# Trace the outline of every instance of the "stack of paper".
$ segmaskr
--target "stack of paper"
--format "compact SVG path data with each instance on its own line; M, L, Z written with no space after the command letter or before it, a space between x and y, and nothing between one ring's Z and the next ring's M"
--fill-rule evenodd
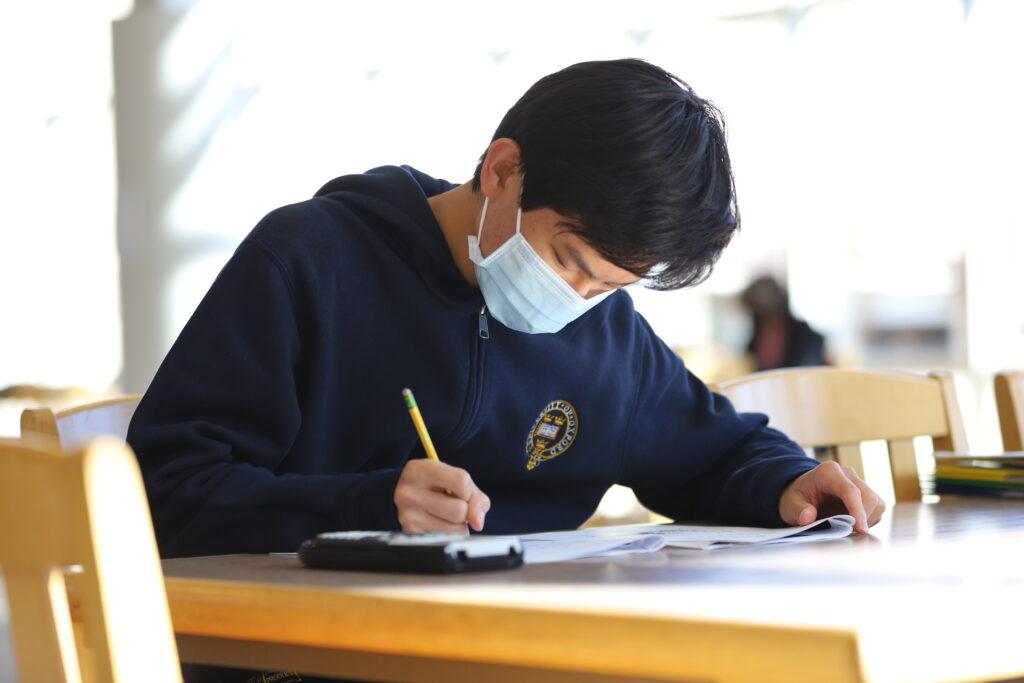
M853 516L837 515L804 526L781 528L722 527L710 526L668 524L662 525L629 525L589 528L570 531L548 532L524 535L520 537L524 547L524 562L529 563L554 562L590 557L656 551L666 547L699 549L703 550L740 545L797 543L846 537L851 533L854 522Z
M1006 498L1024 498L1024 453L1011 453L989 456L949 453L936 453L935 492L939 494L976 495Z

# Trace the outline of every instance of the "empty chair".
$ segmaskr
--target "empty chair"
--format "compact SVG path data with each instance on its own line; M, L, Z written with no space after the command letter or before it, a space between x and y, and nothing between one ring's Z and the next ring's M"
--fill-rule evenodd
M1024 451L1024 371L998 373L995 377L995 394L1004 450L1009 451Z
M113 439L103 439L71 453L0 440L0 565L6 585L18 675L22 681L98 681L104 683L139 681L181 682L180 671L157 550L137 463L128 446ZM81 574L76 577L85 639L89 642L88 656L78 657L64 582L67 567L80 564Z
M57 441L64 450L73 450L100 436L113 436L120 440L125 441L131 419L141 399L141 394L132 394L82 405L55 412L48 408L35 408L23 410L21 417L21 433L24 438L31 437Z
M864 471L860 445L862 441L883 440L887 442L896 502L921 500L921 490L913 437L931 436L935 450L967 451L967 441L951 377L948 373L933 373L925 377L906 373L854 371L831 368L800 368L766 371L723 383L711 389L727 396L739 411L766 413L771 424L805 448L823 448L842 465L852 467L863 479Z

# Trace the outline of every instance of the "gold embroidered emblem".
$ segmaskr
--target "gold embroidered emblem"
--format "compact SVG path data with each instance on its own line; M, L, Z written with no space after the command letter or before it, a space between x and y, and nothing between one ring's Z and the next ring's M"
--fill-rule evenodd
M534 423L527 440L526 447L527 461L526 468L531 471L542 462L552 459L565 452L573 443L579 431L579 421L574 407L566 401L556 400L548 404Z

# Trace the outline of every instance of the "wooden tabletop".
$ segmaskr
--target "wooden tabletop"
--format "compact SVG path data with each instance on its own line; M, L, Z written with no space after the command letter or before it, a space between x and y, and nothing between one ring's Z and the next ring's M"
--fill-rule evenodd
M450 680L453 667L462 666L494 680L579 680L850 681L941 681L1003 679L1024 674L1024 656L1019 619L1024 600L1024 503L949 498L940 504L899 504L868 536L794 546L700 551L676 550L530 566L511 571L450 576L394 575L305 569L293 556L242 555L165 560L164 565L169 603L183 659L386 679Z

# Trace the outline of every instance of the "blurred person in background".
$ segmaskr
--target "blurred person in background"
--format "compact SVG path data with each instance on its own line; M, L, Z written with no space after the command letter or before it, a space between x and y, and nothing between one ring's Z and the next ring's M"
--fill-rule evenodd
M760 276L750 283L741 295L741 302L752 318L753 332L746 350L753 358L757 371L781 368L830 365L826 352L824 336L816 331L805 321L794 316L790 308L788 291L772 276Z

